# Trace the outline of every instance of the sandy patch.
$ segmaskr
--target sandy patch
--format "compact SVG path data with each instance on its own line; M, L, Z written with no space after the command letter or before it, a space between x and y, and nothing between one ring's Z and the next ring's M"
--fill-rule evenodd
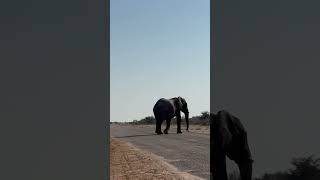
M122 141L118 139L111 138L110 143L110 173L111 171L110 179L113 180L203 180L203 179L192 175L186 172L182 172L178 171L175 167L167 163L164 159L149 152L144 151L135 147L129 143Z

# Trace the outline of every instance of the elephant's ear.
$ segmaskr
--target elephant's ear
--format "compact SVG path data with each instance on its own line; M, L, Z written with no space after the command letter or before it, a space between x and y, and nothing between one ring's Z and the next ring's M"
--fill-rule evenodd
M183 105L182 99L179 95L178 100L179 109L180 109L184 106Z

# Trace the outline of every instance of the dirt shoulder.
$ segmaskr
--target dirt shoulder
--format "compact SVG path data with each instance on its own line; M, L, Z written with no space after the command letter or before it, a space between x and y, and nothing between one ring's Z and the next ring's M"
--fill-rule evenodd
M180 172L173 166L167 163L160 157L148 152L142 150L135 147L129 143L119 140L120 139L111 138L110 143L110 173L111 171L110 179L113 180L203 180L200 178L184 172Z

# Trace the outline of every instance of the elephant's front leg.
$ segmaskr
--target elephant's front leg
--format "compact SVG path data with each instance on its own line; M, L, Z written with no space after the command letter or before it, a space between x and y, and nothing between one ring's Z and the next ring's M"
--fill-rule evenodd
M165 134L168 134L168 131L170 128L171 119L167 119L166 122L166 129L164 131Z
M176 117L177 119L177 133L182 133L181 128L181 116L179 112Z
M240 171L241 179L242 180L251 180L252 178L252 165L253 161L251 155L251 154L248 143L247 137L247 133L245 131L242 135L238 135L237 139L236 137L237 142L234 146L235 148L235 152L233 153L235 157L235 161L238 165Z
M249 160L243 162L239 162L237 163L240 171L241 180L251 180L252 178L252 160L249 159Z

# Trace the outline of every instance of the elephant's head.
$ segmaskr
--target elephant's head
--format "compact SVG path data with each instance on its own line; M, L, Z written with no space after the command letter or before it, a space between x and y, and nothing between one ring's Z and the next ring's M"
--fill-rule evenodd
M178 102L180 111L182 111L185 115L186 123L187 127L186 129L188 132L189 124L189 113L187 103L184 98L183 98L179 96L177 99L178 99Z

